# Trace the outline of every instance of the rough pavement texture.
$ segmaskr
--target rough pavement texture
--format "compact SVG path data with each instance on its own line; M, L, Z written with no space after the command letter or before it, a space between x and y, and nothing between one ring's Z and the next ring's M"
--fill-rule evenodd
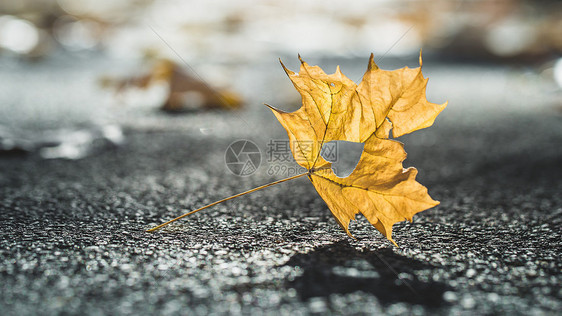
M286 135L270 113L258 104L286 102L279 95L292 91L287 79L274 66L250 70L242 80L250 105L237 115L227 112L194 113L177 117L150 112L143 118L113 118L125 127L126 143L122 147L104 150L80 160L43 160L35 154L3 154L0 158L0 305L2 315L131 313L140 314L258 314L355 314L368 313L407 314L558 314L562 309L561 275L562 161L562 119L559 112L540 96L542 86L524 74L501 67L441 65L427 61L431 102L450 101L450 105L434 126L403 138L409 157L405 163L419 168L419 180L441 204L414 217L414 222L396 224L393 235L400 248L394 247L361 217L350 228L359 240L352 240L340 229L308 180L302 178L211 208L154 234L143 230L190 209L283 177L267 175L267 163L256 174L244 178L231 175L224 165L224 151L233 140L245 138L255 141L264 153L268 139L286 139ZM75 78L83 69L60 71L60 77ZM343 62L362 70L366 60ZM0 81L10 87L10 75L2 73ZM71 103L62 94L49 97ZM11 95L2 94L2 102L7 103ZM39 70L29 71L26 81ZM280 89L272 85L284 82Z

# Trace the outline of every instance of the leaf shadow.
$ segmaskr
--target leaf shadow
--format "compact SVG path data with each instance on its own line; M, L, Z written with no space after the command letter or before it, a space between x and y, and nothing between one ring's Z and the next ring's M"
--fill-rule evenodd
M358 291L374 295L384 305L400 302L423 305L429 307L437 307L443 304L443 293L447 290L447 286L443 283L431 280L425 281L419 277L417 271L424 271L426 279L430 279L437 268L427 263L402 256L393 252L391 248L361 251L351 246L348 241L342 241L318 248L308 253L294 255L284 266L300 267L303 274L291 280L287 280L285 286L296 290L301 300L307 300L314 297L328 297L333 294L347 294Z

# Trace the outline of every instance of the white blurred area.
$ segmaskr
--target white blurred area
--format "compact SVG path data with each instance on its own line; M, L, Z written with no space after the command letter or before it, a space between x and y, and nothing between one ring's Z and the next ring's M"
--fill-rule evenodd
M25 20L16 18L12 16L2 16L0 19L0 37L1 41L0 44L2 48L18 53L25 54L31 52L37 45L39 41L39 31L33 24Z
M0 48L5 52L35 57L46 55L60 47L69 51L102 50L113 56L131 58L155 57L178 59L159 36L163 37L185 60L211 61L215 63L248 62L273 56L298 54L320 56L365 56L372 52L379 56L415 56L422 46L426 52L436 52L462 58L541 58L562 53L562 7L559 1L526 1L518 0L472 1L449 0L431 1L407 1L393 0L359 1L312 0L302 1L240 0L236 1L220 0L194 1L169 0L165 1L138 0L134 1L90 0L7 0L0 2Z

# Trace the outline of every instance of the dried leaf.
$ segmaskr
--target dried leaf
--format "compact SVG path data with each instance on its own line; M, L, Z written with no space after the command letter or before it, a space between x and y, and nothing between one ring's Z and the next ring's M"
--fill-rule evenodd
M407 67L392 71L381 70L375 63L371 54L367 71L359 85L343 75L338 67L334 74L328 75L318 66L310 66L302 60L299 73L295 73L282 66L302 97L303 106L295 112L289 113L270 107L289 135L292 152L297 163L309 170L308 176L319 194L327 204L339 224L351 236L348 226L357 213L361 213L385 236L392 242L392 225L405 219L411 221L413 215L439 204L429 196L425 187L414 180L418 170L414 168L403 169L402 162L407 156L400 142L390 139L390 131L397 137L432 125L436 117L446 106L428 102L425 95L427 80L422 77L420 56L420 68L411 69ZM346 178L337 177L331 169L331 164L320 155L323 144L336 140L340 140L365 143L364 150L356 169Z
M242 103L241 97L236 93L226 89L218 89L211 87L205 82L194 77L185 72L179 65L169 60L162 59L156 62L150 72L144 75L128 78L124 80L113 80L104 78L101 85L108 86L115 86L118 93L125 91L128 87L134 87L146 89L155 84L166 84L168 92L167 97L161 105L161 109L167 111L176 112L206 108L211 108L234 109L241 107Z

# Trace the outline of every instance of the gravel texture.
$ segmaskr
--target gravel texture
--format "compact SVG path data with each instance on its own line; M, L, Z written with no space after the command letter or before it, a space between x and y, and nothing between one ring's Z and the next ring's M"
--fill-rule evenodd
M358 240L350 239L338 226L325 205L304 177L214 207L153 234L143 230L210 202L283 177L269 174L265 153L268 139L286 139L286 134L261 102L292 105L297 97L277 65L247 66L236 84L249 102L245 110L236 113L216 111L171 116L145 110L124 115L116 109L111 123L124 127L125 143L120 146L106 146L79 160L43 159L35 152L12 151L0 153L0 310L3 315L48 314L292 314L481 314L558 314L562 309L561 271L562 231L562 114L553 106L556 94L540 75L498 66L443 65L430 60L423 64L429 79L429 100L451 103L433 127L402 138L409 156L405 163L419 168L419 180L441 204L414 217L414 222L394 225L394 237L400 248L394 247L361 217L350 228ZM46 98L54 107L69 108L80 98L80 107L94 107L103 94L79 79L113 68L114 64L77 61L65 68L52 61L42 66L23 66L17 78L11 80L14 69L0 73L1 96L5 114L23 104L39 104ZM251 139L264 153L263 165L250 177L233 176L224 165L224 151L236 139ZM367 60L310 61L331 66L337 62L359 78ZM55 82L44 83L46 73L54 74ZM73 81L75 90L64 93ZM90 117L91 110L77 116ZM37 91L44 84L51 88Z

